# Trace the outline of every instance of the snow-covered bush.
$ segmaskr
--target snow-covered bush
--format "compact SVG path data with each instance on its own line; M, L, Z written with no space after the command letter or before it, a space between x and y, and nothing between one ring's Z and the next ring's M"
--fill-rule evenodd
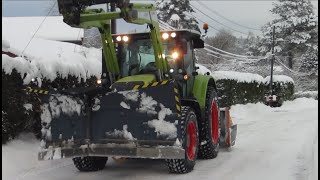
M29 94L22 90L30 84L32 79L37 79L35 87L46 90L59 90L77 87L84 87L95 84L96 78L100 76L101 72L101 50L92 48L87 48L72 44L60 42L41 39L34 39L28 48L24 57L11 57L6 54L2 54L2 110L3 114L2 121L2 144L8 140L13 138L23 131L35 133L37 137L41 137L41 106L44 95ZM21 53L21 48L12 48L11 44L4 47L6 51L17 54Z
M237 104L255 103L261 101L263 98L264 91L264 87L262 81L262 76L255 74L248 73L230 72L222 72L216 71L218 72L214 72L212 76L216 79L216 83L218 91L219 101L220 107L225 107Z
M291 77L283 75L273 75L273 81L272 86L273 90L276 95L281 96L282 100L290 100L293 98L294 90L294 81ZM267 76L264 80L265 87L265 91L268 92L270 88L270 76Z

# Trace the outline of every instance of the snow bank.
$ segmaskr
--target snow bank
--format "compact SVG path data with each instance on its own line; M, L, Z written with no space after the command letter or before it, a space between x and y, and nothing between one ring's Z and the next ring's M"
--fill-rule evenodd
M12 141L7 143L6 145L2 145L2 172L3 170L2 178L7 180L12 179L18 179L22 177L27 172L33 168L33 166L37 165L38 164L38 160L37 160L40 141L36 140L34 136L31 134L21 134L19 137Z
M297 98L305 97L307 98L311 98L318 99L318 91L299 91L295 93L294 92L294 97Z
M238 83L243 82L250 83L255 82L262 83L263 81L263 77L257 74L247 73L231 71L214 71L213 73L212 71L212 76L216 79L214 80L227 79L234 80L238 82Z
M277 82L290 83L294 84L294 81L291 77L283 75L273 75L273 82ZM264 78L264 80L263 80L265 84L268 84L270 81L270 76L266 76L268 77Z

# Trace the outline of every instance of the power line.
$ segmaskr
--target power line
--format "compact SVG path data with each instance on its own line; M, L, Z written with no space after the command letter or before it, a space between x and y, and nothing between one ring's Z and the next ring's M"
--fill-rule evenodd
M31 38L24 49L23 50L21 54L22 56L24 52L29 45L30 43L31 42L38 31L39 30L46 19L48 17L55 6L57 2L56 0L48 13L42 21L41 23Z
M234 31L247 36L248 34L238 30L232 28L218 21L202 11L194 6L190 4L190 6L198 11L209 18L210 19L221 25L226 27Z
M245 26L234 21L227 18L216 11L215 11L211 9L210 9L200 1L195 1L206 9L215 14L228 21L234 24L244 28L257 31L262 31L259 29L253 28L246 26Z

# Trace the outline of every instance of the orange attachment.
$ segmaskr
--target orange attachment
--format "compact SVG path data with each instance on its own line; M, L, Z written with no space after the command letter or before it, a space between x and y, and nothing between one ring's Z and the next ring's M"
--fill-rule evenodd
M203 23L203 28L204 30L208 30L209 27L207 23L205 23L204 25Z

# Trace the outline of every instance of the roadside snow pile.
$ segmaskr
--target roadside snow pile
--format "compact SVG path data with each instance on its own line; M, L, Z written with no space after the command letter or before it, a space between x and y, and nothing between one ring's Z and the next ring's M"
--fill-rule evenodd
M93 48L85 48L78 45L67 43L48 40L34 38L31 42L27 48L24 54L27 57L19 57L13 58L6 55L2 54L2 70L7 74L11 74L12 70L15 69L20 73L23 80L24 84L28 84L32 78L40 77L41 78L45 78L52 81L56 79L58 75L62 78L66 78L70 75L77 77L80 83L81 80L85 81L89 78L93 76L99 78L101 75L101 50ZM18 53L21 49L16 50L12 50L12 48L7 49L13 53ZM24 73L26 75L24 78Z
M273 82L277 82L290 83L294 84L294 80L290 77L285 75L273 75ZM268 77L264 78L264 82L265 84L269 84L270 80L270 76L266 76Z
M33 134L21 134L19 137L12 141L7 143L6 145L2 145L2 173L3 171L2 178L5 179L19 179L36 165L38 164L38 160L37 160L40 141L36 140Z
M313 98L317 100L318 98L318 91L299 91L295 93L294 94L294 98L299 98L304 97L309 98Z
M213 73L212 71L212 76L216 79L214 80L227 79L234 80L238 82L238 83L242 82L247 83L257 82L259 83L263 82L263 78L262 76L257 74L247 73L231 71L214 71Z

